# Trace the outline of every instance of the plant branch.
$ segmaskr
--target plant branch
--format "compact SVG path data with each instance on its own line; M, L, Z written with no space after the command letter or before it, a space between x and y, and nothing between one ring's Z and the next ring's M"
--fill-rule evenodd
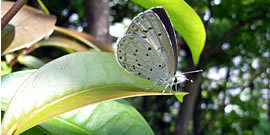
M36 44L32 45L31 47L24 49L21 53L22 56L24 56L30 53L41 46L38 45ZM17 53L13 55L15 56L13 60L8 63L9 66L11 66L15 65L18 61L17 57L18 58L20 56L19 53Z
M205 55L206 59L214 54L216 54L220 52L223 44L230 38L240 31L242 27L259 19L263 16L259 15L254 17L253 17L244 21L240 21L237 25L233 26L230 30L224 33L224 34L218 41L214 47L210 47L206 49L207 54Z
M211 123L215 120L216 120L217 116L222 112L224 111L224 108L235 100L236 100L239 95L245 90L243 89L250 87L255 79L264 72L266 71L266 70L269 66L269 64L266 64L260 71L253 76L251 78L247 84L243 87L241 89L239 93L235 96L227 103L222 105L217 111L214 115L212 115L213 117L206 122L199 130L199 134L203 133L203 132L210 124Z
M15 3L3 17L1 20L1 27L2 31L3 29L8 23L16 14L23 6L27 1L28 0L17 0Z

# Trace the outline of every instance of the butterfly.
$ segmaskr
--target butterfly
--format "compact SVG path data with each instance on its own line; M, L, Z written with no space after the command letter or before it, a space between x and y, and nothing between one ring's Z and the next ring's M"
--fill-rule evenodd
M187 80L192 81L186 78L182 72L179 76L175 76L177 70L178 62L178 52L175 32L172 24L166 11L161 7L155 7L138 14L138 15L133 18L132 22L125 33L123 37L119 38L117 42L116 57L119 64L128 72L136 74L145 79L152 81L156 84L166 86L162 93L170 86L171 90L173 85L181 83Z

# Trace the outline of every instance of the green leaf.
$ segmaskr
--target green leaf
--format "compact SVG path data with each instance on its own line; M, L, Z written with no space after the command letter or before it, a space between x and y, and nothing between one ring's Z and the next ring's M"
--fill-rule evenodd
M30 129L23 133L24 135L31 134L45 134L48 132L52 134L61 134L70 135L77 134L75 135L83 134L100 134L104 135L111 134L125 135L132 134L144 134L149 135L153 134L153 132L148 124L138 112L137 110L136 110L126 102L124 100L118 101L110 101L102 103L91 105L86 106L64 114L54 117L49 120L42 123ZM30 70L28 71L23 71L12 73L3 77L2 79L1 98L2 109L4 112L7 108L7 105L11 98L14 94L16 90L23 82L27 78L37 70Z
M18 61L19 63L31 68L39 68L45 64L45 62L44 62L38 58L30 55L24 55L26 56L21 55L18 57Z
M94 49L99 51L114 52L114 51L111 46L111 45L108 44L104 42L98 40L92 36L84 32L79 32L75 30L59 27L55 26L54 29L55 31L60 33L66 36L69 36L80 41L84 43L90 47Z
M5 61L1 61L1 76L4 75L5 75L12 72L12 67L8 65Z
M168 1L164 0L132 0L143 7L148 9L149 8L157 6L163 6L163 7L168 13L170 17L174 27L180 34L184 39L188 45L191 51L193 60L195 64L197 64L199 60L201 52L203 50L206 37L204 26L201 20L194 10L184 1L182 0L172 0Z
M3 28L5 29L1 30L1 53L3 53L10 45L13 41L15 36L15 27L12 25L8 24Z
M60 115L40 124L40 126L51 133L56 134L75 135L73 134L80 135L90 134L111 135L130 135L134 134L147 135L154 135L153 131L148 124L136 109L126 103L122 100L118 101L109 101L102 103L91 105L86 106L82 108Z
M189 93L185 93L187 94L179 95L175 95L179 102L183 102L183 97Z
M39 126L34 126L36 127L33 127L30 129L22 133L21 135L50 135L50 133Z
M8 74L1 77L1 109L2 111L6 111L6 109L12 97L15 93L16 91L19 87L32 73L36 71L37 70L28 70L24 71L20 71L13 73Z
M47 39L41 41L37 43L37 45L42 46L53 46L65 48L71 49L75 51L86 51L90 50L86 48L86 47L79 43L70 39L64 37L54 36L52 37L51 37Z
M13 97L6 112L2 122L2 133L12 133L19 134L28 129L36 125L53 117L86 105L97 103L109 100L131 97L137 96L156 95L162 95L163 86L156 86L151 90L143 90L151 86L152 82L143 79L133 74L127 73L124 69L120 67L115 60L115 56L109 53L99 52L81 52L79 53L74 53L55 60L45 65L35 72L22 84ZM187 94L182 92L177 93L178 94ZM170 95L170 93L164 93L164 95Z

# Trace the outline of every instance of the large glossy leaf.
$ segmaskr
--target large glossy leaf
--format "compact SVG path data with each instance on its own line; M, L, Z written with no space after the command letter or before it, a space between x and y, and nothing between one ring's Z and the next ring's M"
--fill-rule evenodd
M86 106L64 114L54 117L49 120L42 123L37 126L30 129L23 133L24 135L31 134L52 134L56 135L58 134L73 135L98 134L107 135L111 134L112 135L116 134L120 135L137 134L142 134L149 135L153 134L152 130L147 123L137 111L131 106L122 100L123 101L110 101L102 103L91 105ZM29 71L23 71L12 73L2 77L1 98L1 108L3 112L7 109L7 105L10 100L12 96L22 83L27 78L37 70L31 70Z
M10 25L14 26L15 30L14 38L12 42L2 42L3 44L1 44L7 48L3 51L2 55L11 52L24 48L29 47L36 42L40 40L52 32L56 21L56 17L51 15L47 15L45 14L41 11L36 9L29 6L23 6L23 7L12 19L9 23ZM1 17L3 17L6 13L12 6L14 2L1 1ZM10 39L12 35L13 34L6 34L5 37L1 37L1 39Z
M199 17L193 9L183 0L168 0L170 1L162 0L132 0L143 7L148 9L149 8L157 6L163 6L167 11L170 17L174 27L178 33L182 36L188 45L191 51L193 60L196 65L199 61L200 55L204 47L206 36L205 30L202 22Z
M20 133L40 123L60 114L73 110L86 105L102 102L108 100L137 96L154 95L162 95L161 91L165 88L160 86L156 86L150 91L145 91L144 89L149 87L152 83L137 76L126 72L117 64L113 55L108 53L98 52L81 52L64 56L49 63L40 68L40 69L31 75L20 87L11 101L2 122L2 129L3 133ZM164 95L171 95L168 93L164 93ZM180 93L177 93L184 95L187 93Z
M69 112L53 118L45 122L40 124L41 127L54 134L77 135L93 134L102 135L133 135L137 134L142 135L152 135L154 134L152 130L148 124L140 114L133 107L126 103L122 99L117 101L109 101L102 103L91 105L86 106L82 108Z

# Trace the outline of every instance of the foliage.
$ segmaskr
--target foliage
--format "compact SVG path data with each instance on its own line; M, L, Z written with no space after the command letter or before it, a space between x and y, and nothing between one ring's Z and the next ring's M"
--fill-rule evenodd
M190 12L196 11L203 22L206 29L207 38L202 52L204 36L197 35L193 33L186 32L186 36L193 35L191 41L196 42L200 39L197 55L193 59L195 64L198 59L198 65L204 69L201 80L199 92L195 104L189 107L194 108L193 117L188 129L190 134L252 134L256 135L269 134L269 85L270 71L269 67L270 47L269 40L270 30L269 1L261 0L200 0L176 1L163 2L163 6L168 12L179 35L178 38L180 50L179 56L180 60L179 66L183 71L194 70L187 69L189 61L188 57L196 48L187 41L183 28L193 28L196 22L185 19L191 25L183 24L183 18L188 17ZM112 54L96 52L92 51L68 55L56 60L56 58L73 52L86 51L91 48L102 51L113 52L112 48L106 48L107 44L97 41L89 35L64 28L65 27L83 30L89 22L84 21L85 8L82 0L64 2L60 1L44 1L52 15L57 15L57 20L54 25L53 32L49 31L37 39L32 39L32 44L11 51L1 59L1 72L2 76L1 97L1 110L5 111L9 101L13 95L11 91L15 92L22 82L24 87L19 88L18 93L25 93L27 98L32 100L38 97L47 101L51 98L52 104L60 100L65 94L71 96L73 90L78 92L82 90L97 87L86 82L87 78L102 81L100 85L109 86L114 83L131 88L138 88L132 85L132 81L142 83L142 87L147 87L151 83L126 73L116 64ZM186 121L179 121L177 116L182 106L174 96L153 96L149 97L139 97L126 99L133 106L127 105L126 101L112 101L90 105L80 108L79 98L68 104L63 103L60 107L52 108L64 112L71 111L71 112L56 116L54 111L43 112L39 110L38 112L53 114L50 118L45 114L41 116L36 114L42 121L27 121L23 123L33 128L28 129L18 126L18 133L26 130L23 134L64 134L85 133L94 134L99 133L105 135L105 131L83 127L92 122L101 126L107 126L109 131L115 132L115 129L121 130L123 134L127 134L122 127L131 126L130 134L140 131L148 134L174 134L177 123L186 123ZM119 22L125 17L132 18L139 12L152 6L162 5L160 0L149 0L139 1L133 0L138 4L125 0L111 0L110 6L112 11L112 22ZM0 32L11 37L1 37L3 50L3 40L8 44L15 38L14 31L15 26L12 22ZM36 105L47 106L51 104L39 101L34 105L25 104L25 97L17 101L22 104L14 107L22 108L34 114ZM85 72L69 70L63 74L65 77L61 79L55 75L61 73L54 70L64 66L58 65L70 63L72 69L85 68ZM48 94L53 96L42 96L35 87L42 87L46 88L53 87L52 92L42 91ZM23 111L17 110L20 117L29 116ZM74 14L79 16L75 21L68 21ZM84 85L72 85L69 89L59 88L76 83ZM119 94L104 88L108 95ZM75 101L78 109L72 111L71 107ZM119 78L115 79L111 76L106 80L107 74L113 74ZM37 3L29 0L28 4L37 7ZM43 82L32 86L31 80ZM148 93L141 88L136 94ZM21 71L27 69L37 68L42 66L38 71L34 70ZM59 81L49 81L53 78L66 83L56 83ZM120 77L126 77L125 86L122 81ZM43 73L43 79L38 78L38 73ZM85 98L82 103L88 104ZM29 92L24 91L30 86ZM139 114L132 106L141 112ZM132 122L136 125L126 125ZM141 123L144 127L136 126ZM101 116L108 116L102 120ZM183 43L187 42L189 48ZM114 111L116 115L110 116ZM128 111L128 116L123 114ZM128 119L134 117L134 121ZM43 20L38 22L42 24ZM104 67L108 68L102 71ZM95 63L98 59L100 62ZM76 86L81 88L73 88ZM146 119L146 123L142 116Z
M29 68L40 68L35 71L16 72L8 74L8 70L5 70L7 75L2 76L2 90L5 94L1 97L2 105L2 109L5 113L2 123L2 134L19 134L29 129L25 134L38 133L36 132L44 133L43 130L46 130L53 134L69 133L84 134L113 134L116 132L119 134L137 134L139 131L142 134L153 134L151 129L138 112L131 107L120 105L114 105L115 103L111 102L100 104L104 108L112 107L114 113L109 111L106 116L104 109L96 109L93 106L87 109L81 109L60 118L87 129L81 131L64 123L61 124L59 120L49 119L60 114L88 105L115 99L137 96L156 95L162 95L161 91L165 88L162 86L156 86L145 92L144 89L151 86L151 82L128 73L118 66L113 55L108 53L103 53L94 51L90 52L83 52L67 55L49 62L44 65L44 61L36 57L28 54L39 48L47 46L59 47L67 52L84 51L88 49L85 44L99 51L101 50L113 52L113 50L105 43L96 40L89 35L64 28L54 26L56 20L55 16L45 14L38 10L28 6L24 6L16 17L12 19L6 28L15 28L13 29L2 29L7 34L3 34L2 40L9 39L10 41L1 43L4 47L2 55L6 56L7 63L13 67L17 62ZM12 2L2 2L2 12L10 15L8 11L13 4ZM186 93L182 92L178 92L179 96L180 101ZM88 123L80 122L82 119L76 117L81 117L86 120L91 119ZM92 110L94 113L88 114L84 116L83 114ZM66 36L74 37L70 41ZM30 128L40 123L39 127ZM26 33L31 33L24 39ZM3 67L7 69L7 66L3 63ZM164 93L163 95L170 95L170 93ZM52 33L53 30L59 33ZM45 123L41 123L47 120L50 120ZM88 127L89 124L94 126ZM22 22L20 20L28 20ZM32 33L33 29L36 33ZM68 115L69 119L65 119ZM144 130L140 130L143 126ZM25 29L18 29L21 27Z

